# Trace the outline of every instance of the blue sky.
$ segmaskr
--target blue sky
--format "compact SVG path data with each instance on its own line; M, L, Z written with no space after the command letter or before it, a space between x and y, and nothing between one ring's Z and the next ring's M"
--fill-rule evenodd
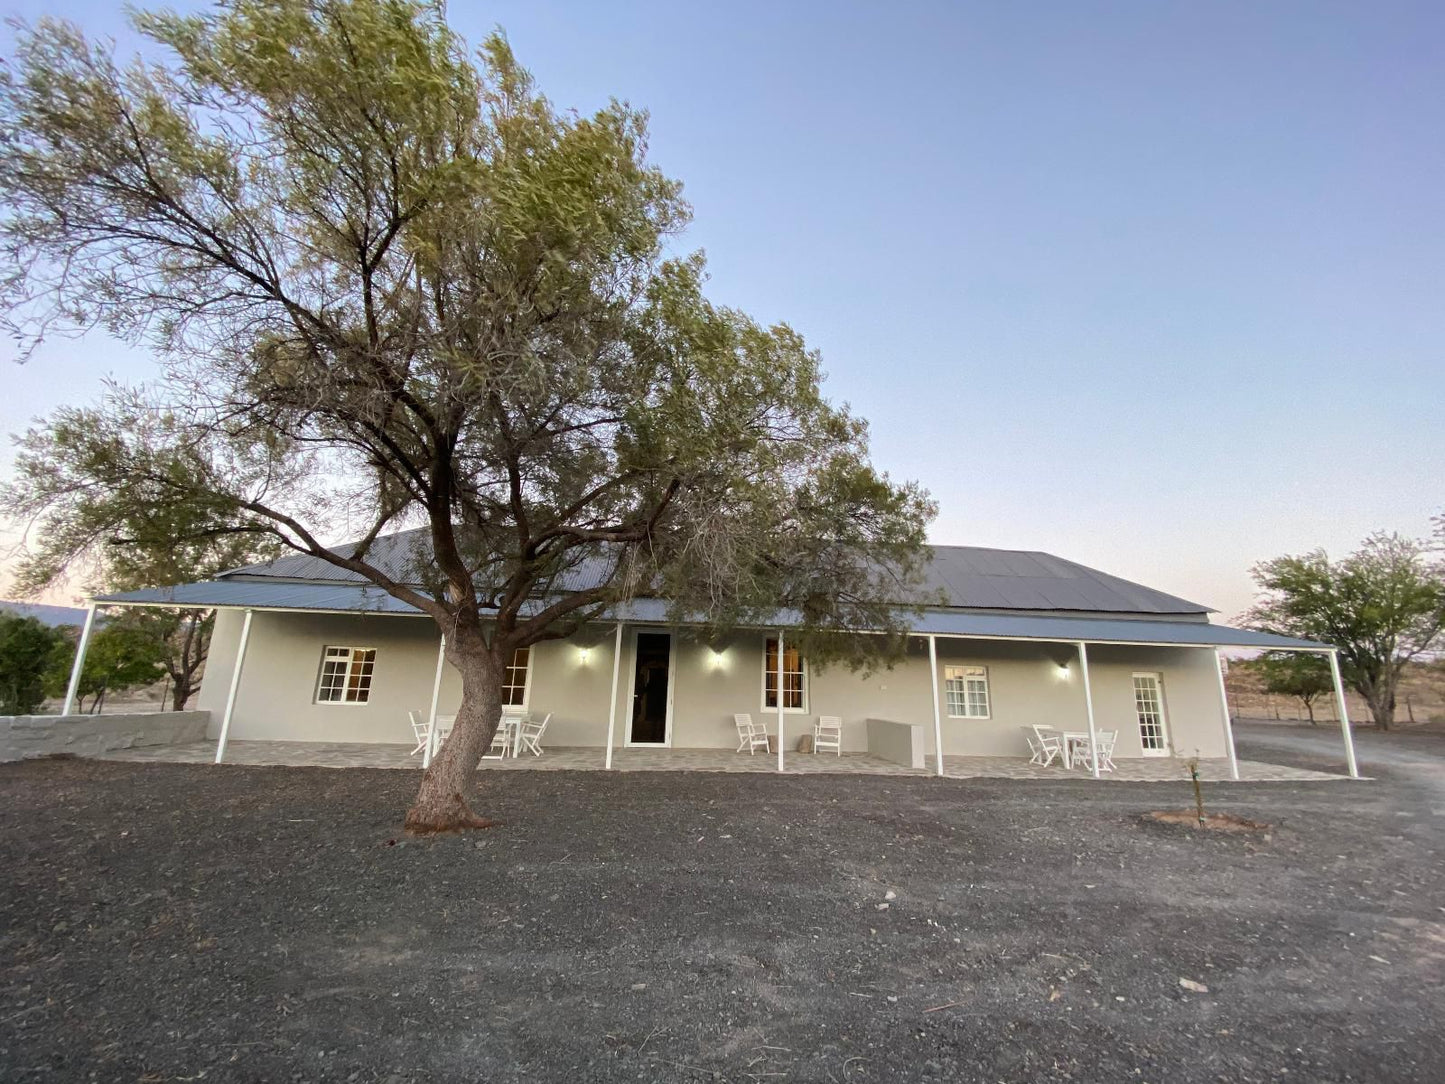
M1437 3L754 4L452 3L451 22L473 41L498 24L554 102L588 111L615 95L652 110L652 160L684 182L697 219L682 244L707 250L714 299L794 326L824 353L829 393L871 420L875 461L896 476L919 479L941 502L934 541L1048 550L1236 613L1249 602L1252 562L1321 545L1340 553L1377 527L1423 535L1445 502L1441 412L1445 378L1445 7ZM139 380L151 366L145 354L94 336L50 346L24 369L3 369L0 432L12 432L59 403L92 399L104 374ZM49 10L127 42L122 19L110 4L11 4L27 18Z

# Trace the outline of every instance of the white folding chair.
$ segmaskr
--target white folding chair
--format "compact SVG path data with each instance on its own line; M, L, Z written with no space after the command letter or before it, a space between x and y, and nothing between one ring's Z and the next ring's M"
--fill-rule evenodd
M528 719L522 720L519 724L518 746L519 750L525 749L532 752L534 756L542 756L541 740L552 715L549 712L539 724Z
M512 754L513 746L512 718L504 712L499 721L487 751L482 755L482 759L503 759Z
M813 742L813 753L817 753L822 749L830 749L841 757L842 717L819 716L815 724Z
M1112 758L1118 734L1117 730L1098 732L1096 736L1096 751L1099 761L1099 772L1111 772L1117 770ZM1081 758L1086 766L1092 771L1092 757L1094 753L1089 750L1086 743L1083 747L1083 752Z
M744 713L739 713L734 715L735 722L740 740L737 752L747 749L751 756L757 748L762 748L764 752L768 752L768 738L765 725L759 725L754 723L750 714Z
M1039 725L1022 728L1031 753L1030 763L1046 767L1063 756L1062 737L1051 728Z
M429 720L421 718L417 712L409 710L408 715L414 734L416 745L409 755L416 755L424 750L430 737L430 725Z

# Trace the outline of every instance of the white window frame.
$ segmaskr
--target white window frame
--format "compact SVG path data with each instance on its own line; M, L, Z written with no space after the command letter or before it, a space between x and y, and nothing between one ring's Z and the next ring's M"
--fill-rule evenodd
M973 664L949 664L944 666L944 701L948 719L981 719L986 720L992 718L992 696L987 667ZM971 679L976 680L981 678L983 684L984 712L980 714L972 711L972 706L968 694L968 684ZM960 680L964 682L963 697L964 714L955 714L949 694L949 681Z
M517 650L526 650L528 654L523 680L522 699L519 704L503 704L503 711L525 712L528 708L532 683L533 664L537 645L533 644L525 648L514 649L513 660ZM503 669L509 672L512 668L510 664ZM504 689L505 691L506 674L504 674Z
M779 639L774 635L764 635L762 642L760 673L760 711L776 715L778 708L776 704L769 705L766 699L768 677L777 675L768 665L768 643ZM801 715L809 714L810 691L811 679L807 657L800 653L802 684L801 707L783 707L784 714ZM789 649L786 634L783 639L784 654ZM779 689L778 698L782 698L782 689ZM784 670L784 678L790 672Z
M357 707L368 705L375 674L378 652L374 647L326 644L323 649L312 703L322 706L341 706ZM341 699L323 699L322 694L325 684L327 663L334 658L341 659L340 655L333 656L332 652L345 652L346 664L343 683L340 687ZM365 677L364 697L352 700L344 697L350 683L352 667L357 664L357 655L371 653L371 670Z
M1136 672L1131 675L1131 693L1133 700L1136 732L1139 736L1142 756L1167 757L1171 755L1171 745L1167 706L1163 674L1159 672ZM1150 748L1144 745L1142 725L1139 712L1137 682L1141 677L1153 681L1158 705L1160 736L1163 746L1159 748Z

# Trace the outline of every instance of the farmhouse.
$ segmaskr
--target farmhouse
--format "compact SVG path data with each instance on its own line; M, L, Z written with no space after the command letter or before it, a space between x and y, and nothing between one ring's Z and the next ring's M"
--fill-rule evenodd
M1026 756L1033 726L1113 738L1112 758L1191 757L1235 759L1218 652L1243 647L1330 652L1326 645L1212 623L1207 607L1041 552L936 545L926 585L927 606L915 619L904 662L868 675L815 666L788 641L789 615L711 640L693 626L668 624L665 600L641 597L573 636L518 650L507 673L506 702L533 717L548 717L547 746L595 749L610 768L616 747L731 750L738 746L737 714L746 714L766 726L781 769L819 717L841 720L841 753L903 748L903 757L943 767L938 755ZM101 605L214 607L219 613L198 706L211 712L212 737L234 740L395 743L412 740L412 721L456 712L461 679L445 662L434 621L351 573L310 556L292 555L192 584L98 597ZM368 556L390 575L410 583L428 558L424 532L403 532L380 539ZM586 587L590 570L584 564L564 590Z

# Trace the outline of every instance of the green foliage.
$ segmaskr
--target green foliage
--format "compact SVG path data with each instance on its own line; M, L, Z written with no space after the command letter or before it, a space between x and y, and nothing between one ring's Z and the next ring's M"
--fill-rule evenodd
M1266 652L1257 658L1235 664L1258 674L1265 692L1299 699L1314 722L1313 704L1319 697L1331 694L1333 683L1327 660L1318 655L1295 652Z
M67 642L59 631L47 627L35 618L0 611L0 715L34 714L45 700L45 678L53 653Z
M1360 549L1335 563L1322 551L1278 558L1257 565L1252 573L1263 595L1246 617L1254 626L1283 634L1319 640L1338 647L1343 678L1366 699L1377 724L1386 728L1394 722L1395 694L1401 671L1408 662L1433 648L1445 630L1445 567L1431 557L1425 544L1393 534L1377 534L1367 539Z
M127 614L93 631L88 647L77 690L77 709L82 710L86 700L91 700L94 708L104 696L154 684L165 675L166 642L156 634L155 629ZM46 674L46 690L50 696L61 697L65 694L73 667L76 646L64 639L51 654Z

